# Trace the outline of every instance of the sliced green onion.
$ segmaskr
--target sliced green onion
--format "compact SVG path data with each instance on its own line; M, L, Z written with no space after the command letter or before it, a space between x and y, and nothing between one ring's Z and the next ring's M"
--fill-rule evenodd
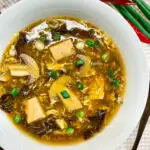
M100 42L98 40L94 41L90 40L86 40L86 43L89 48L96 48L100 47Z
M39 40L44 43L47 41L47 35L43 34L45 35L41 35Z
M74 132L74 128L67 128L66 131L67 136L68 135L72 135Z
M102 59L106 64L108 62L109 58L109 53L107 52L102 55Z
M19 89L15 88L13 88L11 92L12 96L15 97L19 94Z
M94 42L95 41L90 40L86 40L86 43L88 47L93 48Z
M61 36L59 32L52 32L52 39L55 41L57 41L61 39Z
M93 48L99 48L100 47L100 43L97 39L94 44L96 46Z
M109 69L108 72L108 76L110 80L114 80L115 74L114 76L114 71L111 69Z
M114 80L112 81L113 87L114 85L117 89L119 87L120 83L120 81L118 80Z
M60 92L64 99L70 98L70 97L69 93L65 90L61 92Z
M15 115L13 119L16 124L19 124L20 123L22 119L21 115L16 115L16 117Z
M58 79L59 75L60 74L56 71L53 71L48 73L50 77L54 79L54 80Z
M76 84L77 88L79 88L81 90L85 89L84 88L84 84L80 82L77 82Z
M86 63L82 60L77 60L79 61L76 61L75 65L78 67L82 66Z
M80 111L76 112L76 117L80 119L81 118L82 119L85 115L84 111Z

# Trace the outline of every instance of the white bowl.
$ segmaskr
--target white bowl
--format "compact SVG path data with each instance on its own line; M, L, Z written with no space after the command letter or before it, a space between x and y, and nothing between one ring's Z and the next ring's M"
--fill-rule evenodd
M53 16L60 16L64 15L78 17L88 20L94 24L98 25L100 27L110 35L120 48L120 50L124 60L127 72L127 82L126 93L124 99L124 103L119 112L111 123L99 134L90 140L86 142L81 143L77 145L63 146L55 146L45 145L33 140L25 135L13 126L4 113L0 110L0 144L4 149L9 150L51 150L49 149L58 150L101 150L113 150L123 143L136 126L140 118L145 106L148 92L148 85L149 81L147 65L142 49L141 49L139 40L134 32L127 22L122 18L120 14L116 12L112 9L98 0L41 0L25 0L18 3L9 9L0 16L0 54L1 56L6 46L14 33L18 31L29 24L40 19L44 17Z

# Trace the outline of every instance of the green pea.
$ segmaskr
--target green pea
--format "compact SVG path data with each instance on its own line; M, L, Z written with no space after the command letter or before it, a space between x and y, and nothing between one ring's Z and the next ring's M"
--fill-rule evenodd
M22 119L21 115L16 115L16 117L15 115L13 119L16 124L19 124L20 123Z
M67 128L66 131L67 136L68 135L72 135L74 132L74 128Z
M79 119L84 117L85 116L85 112L83 111L80 111L76 112L76 115Z

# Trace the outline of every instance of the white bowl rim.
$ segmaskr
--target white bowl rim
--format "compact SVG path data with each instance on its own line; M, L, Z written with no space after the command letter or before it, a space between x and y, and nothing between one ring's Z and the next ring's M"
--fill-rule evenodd
M134 39L135 40L137 49L139 49L138 52L140 53L141 57L140 61L142 62L143 66L144 73L142 77L144 77L143 82L144 86L142 91L141 94L143 98L139 104L137 105L139 106L137 109L136 116L133 120L129 127L126 127L125 132L124 132L119 136L114 141L113 145L109 145L105 148L108 150L110 150L109 147L112 150L116 148L122 143L123 143L136 126L141 116L145 106L148 93L149 84L149 78L148 67L146 62L145 57L142 51L141 47L140 42L137 36L132 29L124 19L117 13L114 10L102 3L97 0L96 0L91 4L98 4L105 8L106 10L111 12L114 15L126 26L127 30L130 30L131 34ZM20 6L23 7L24 4L27 9L27 5L30 0L25 0L19 2L15 5L11 7L3 13L0 17L0 21L4 21L2 20L8 15L9 17L12 12L18 12L14 10ZM85 144L82 144L80 145L68 147L63 147L68 150L70 149L74 150L78 148L83 149L85 148L81 146ZM4 121L4 122L8 123L8 120L6 120L5 115L4 113L0 111L0 122ZM4 148L6 147L10 147L8 146L9 142L8 141L3 143L2 144L0 140L0 145L1 143ZM1 128L1 124L0 126L0 132L1 130L5 131L8 129L6 128ZM24 150L24 146L20 145L20 150ZM90 2L90 0L84 0L82 1ZM40 148L43 150L47 150L47 148ZM33 3L36 3L36 0L32 0ZM97 149L98 148L98 144L94 147ZM1 135L0 134L0 139L4 138ZM15 137L18 138L17 136L22 135L18 133L19 134ZM14 128L15 132L17 131ZM17 144L17 140L16 143L14 144ZM90 140L89 142L86 143L90 143ZM55 149L59 149L59 146L58 148ZM41 144L37 145L40 146L40 145ZM43 0L46 1L48 0ZM9 150L11 149L6 149ZM55 0L57 1L59 0ZM1 50L1 46L0 48ZM53 148L55 148L54 146Z

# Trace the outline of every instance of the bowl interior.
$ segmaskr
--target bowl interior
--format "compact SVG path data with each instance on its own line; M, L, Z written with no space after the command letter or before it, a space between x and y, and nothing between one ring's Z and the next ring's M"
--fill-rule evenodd
M132 29L124 19L116 12L112 9L97 0L92 1L88 0L77 0L73 1L67 0L32 0L32 5L29 0L25 0L20 2L16 5L12 7L2 15L0 17L0 56L2 56L4 49L8 43L14 33L15 33L29 24L42 18L53 16L71 16L80 18L85 19L97 25L110 35L119 47L125 63L127 74L127 82L126 93L124 99L124 103L119 112L112 122L99 134L94 138L88 141L75 146L67 146L61 147L62 150L73 150L77 149L81 150L89 150L102 148L104 150L113 150L125 140L136 125L139 120L145 105L147 96L148 88L148 74L147 65L141 48L140 47L139 41ZM44 145L32 140L24 135L13 126L9 121L4 113L0 111L0 139L0 143L5 149L10 150L14 149L19 150L34 149L47 150L50 148L56 149L60 149L59 146L55 147Z

